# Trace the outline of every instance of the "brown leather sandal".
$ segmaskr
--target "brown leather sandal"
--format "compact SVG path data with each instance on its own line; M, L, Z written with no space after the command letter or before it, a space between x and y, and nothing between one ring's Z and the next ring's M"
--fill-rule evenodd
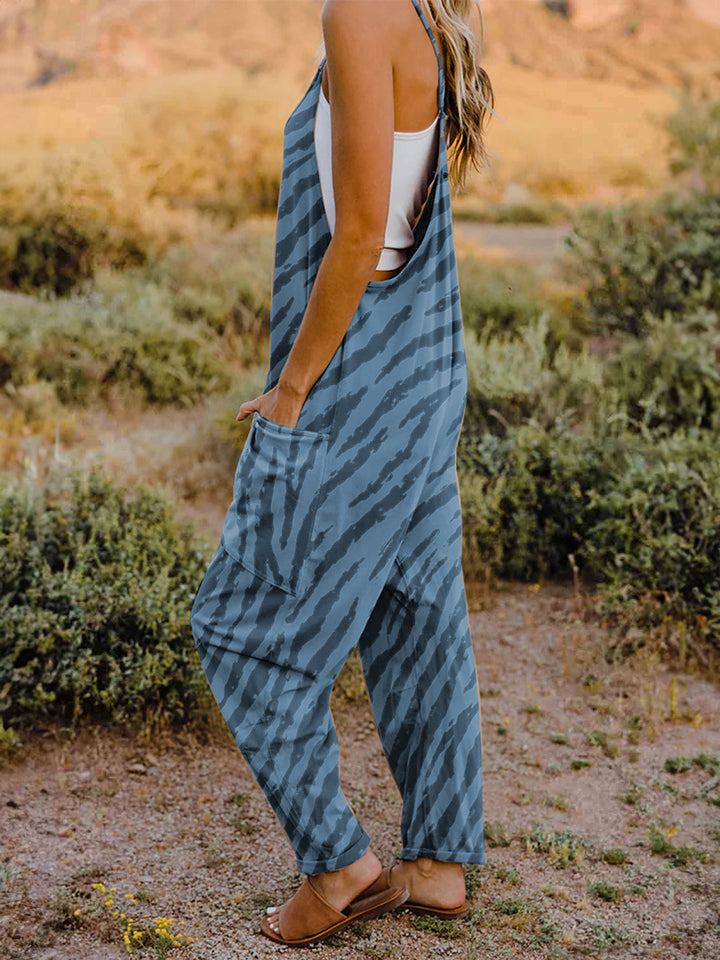
M442 919L459 919L468 915L472 908L470 903L466 898L462 904L451 908L445 908L428 905L406 899L401 905L405 908L417 914L435 916ZM379 892L383 890L391 889L391 874L392 866L384 868L374 883L364 890L362 896ZM349 906L353 906L354 900Z
M399 907L409 895L405 887L386 885L379 889L375 888L376 880L341 911L332 906L320 893L313 883L314 877L310 874L293 896L283 904L275 915L279 921L279 934L273 930L266 917L261 920L261 932L275 942L293 946L305 946L322 940L339 931L355 920L374 918Z

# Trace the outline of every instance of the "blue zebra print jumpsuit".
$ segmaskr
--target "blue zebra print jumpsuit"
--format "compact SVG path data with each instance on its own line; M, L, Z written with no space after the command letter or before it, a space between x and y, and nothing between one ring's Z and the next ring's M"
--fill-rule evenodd
M440 50L417 1L411 0L433 43L439 67L439 163L403 269L391 278L369 282L339 348L308 394L295 429L255 415L236 470L233 502L227 514L219 546L195 598L190 619L196 646L214 695L244 757L293 846L299 872L309 874L339 869L361 858L371 843L340 789L339 746L329 707L333 683L355 645L358 649L382 745L402 797L401 859L424 856L447 861L484 864L480 705L461 564L461 516L455 456L466 401L467 375L453 238L444 127L444 80ZM318 267L331 237L322 198L314 146L314 124L324 60L285 125L270 322L270 366L265 392L277 382L302 319Z

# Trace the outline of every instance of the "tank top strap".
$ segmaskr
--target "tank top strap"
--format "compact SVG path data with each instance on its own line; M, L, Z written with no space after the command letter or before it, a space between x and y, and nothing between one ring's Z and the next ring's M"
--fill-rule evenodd
M445 115L445 102L444 75L442 57L434 34L428 23L426 18L421 9L417 0L412 0L413 5L425 28L429 36L436 54L438 69L438 86L439 112L442 125Z

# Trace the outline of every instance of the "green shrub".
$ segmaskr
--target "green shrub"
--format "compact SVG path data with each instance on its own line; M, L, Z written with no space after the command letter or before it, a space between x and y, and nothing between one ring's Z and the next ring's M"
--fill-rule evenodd
M468 372L468 393L464 424L465 431L472 434L493 433L504 434L509 426L521 424L531 419L541 427L548 428L560 421L579 422L600 403L603 370L601 362L584 351L573 355L565 343L554 345L550 313L546 311L533 320L514 338L483 334L479 339L470 329L464 335Z
M529 834L524 837L527 852L538 852L544 854L550 863L554 864L559 868L565 869L570 863L581 864L584 858L585 850L585 845L583 840L571 830L567 829L561 832L556 832L551 829L543 827L541 823L534 823Z
M499 576L510 579L531 580L570 573L569 554L577 552L593 521L592 491L612 483L615 460L622 462L623 453L610 438L605 445L600 437L594 442L561 426L545 431L531 423L511 429L503 439L488 434L462 434L458 451L458 473L463 514L463 530L466 555L491 568Z
M625 891L623 887L612 884L602 881L589 882L589 890L593 893L600 899L605 901L614 903L623 900L625 896Z
M546 333L547 323L536 324L517 339L483 335L479 340L470 329L465 335L465 347L468 369L468 393L464 425L475 432L505 432L507 424L518 424L531 417L536 408L538 395L548 392L554 377L547 361Z
M0 718L0 767L2 767L6 760L13 758L15 754L20 750L21 743L16 732L10 728L5 728L2 718Z
M683 666L713 660L712 649L720 650L720 466L716 454L715 435L709 431L679 431L664 439L651 432L629 433L620 420L588 420L579 432L561 424L544 431L533 422L508 429L506 437L462 431L457 456L459 486L463 513L463 553L466 575L525 580L570 576L572 553L585 579L602 588L597 609L616 630L608 648L609 654L626 654L651 641L665 654L679 657Z
M654 318L669 312L679 316L702 308L720 310L720 195L682 200L669 195L651 204L637 201L609 209L585 208L574 216L572 233L566 238L566 269L569 277L583 284L586 293L576 307L589 315L598 333L624 332L637 337L645 335Z
M5 265L5 282L12 289L26 293L43 290L61 298L90 278L93 273L92 251L90 238L62 216L56 215L37 223L25 222L15 229L15 246L12 257Z
M628 860L627 856L622 848L610 848L602 851L602 859L607 863L613 865L620 865L625 864Z
M679 93L677 109L665 119L665 128L671 137L671 155L670 170L675 174L690 172L700 177L705 190L720 193L720 100L696 99L685 90Z
M485 820L484 827L484 837L489 847L507 847L511 845L511 839L507 834L507 830L504 825L496 823L490 823Z
M677 867L685 867L694 860L705 862L707 855L704 851L686 846L678 847L674 846L663 832L656 827L655 823L651 823L648 833L648 844L653 854L669 858L672 864Z
M692 759L685 757L674 757L665 759L665 770L672 774L684 773L692 767Z
M692 758L694 763L707 772L712 778L720 774L720 757L708 754L703 751Z
M589 492L594 521L587 529L578 556L589 562L604 585L607 613L630 611L634 627L668 628L680 621L689 624L691 633L720 648L720 465L717 460L714 434L678 433L666 439L650 438L643 452L635 452L613 482ZM646 635L633 642L646 643ZM631 642L622 652L632 652Z
M50 720L72 725L85 718L127 724L183 721L191 718L207 696L207 685L195 649L189 623L190 608L208 559L189 529L178 525L166 500L141 486L130 494L94 473L87 478L53 479L44 488L5 487L0 492L0 687L6 693L0 704L2 722L25 725Z
M495 335L507 338L519 335L528 324L537 319L549 307L548 296L542 292L542 284L538 277L524 265L490 263L469 256L458 258L457 264L464 328L485 337Z
M716 431L720 426L720 313L703 310L681 320L667 312L662 320L653 320L647 336L640 340L632 339L623 346L619 352L604 361L602 375L604 389L612 393L618 408L623 408L630 424L650 428L658 435L671 433L684 426Z
M172 302L165 290L150 284L133 284L120 277L106 280L106 288L52 302L18 298L4 306L0 334L0 385L16 388L39 380L52 383L61 402L86 403L98 397L105 397L118 388L135 393L149 403L189 405L208 393L229 388L231 380L220 342L204 326L178 323L172 316Z
M166 290L170 293L173 315L177 320L203 324L219 335L240 337L247 346L256 348L268 338L273 272L274 236L262 225L247 225L214 243L201 246L177 244L169 248L142 271L143 279Z

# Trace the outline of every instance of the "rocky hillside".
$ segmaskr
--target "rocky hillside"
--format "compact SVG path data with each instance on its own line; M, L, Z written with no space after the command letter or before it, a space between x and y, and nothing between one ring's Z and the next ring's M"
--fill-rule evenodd
M321 0L4 0L0 4L0 91L80 78L108 78L121 75L150 77L177 71L228 64L252 74L267 72L282 78L304 79L309 62L321 40L320 16Z
M0 5L0 90L18 90L49 83L67 83L77 78L148 77L189 69L231 64L252 75L265 74L303 84L321 38L320 19L321 0L4 0ZM720 0L482 0L486 32L486 64L502 63L515 64L546 75L605 79L631 86L683 86L720 94Z
M557 4L568 13L551 13L541 0L484 0L486 27L486 54L489 62L507 62L548 75L602 79L635 87L687 87L698 93L720 95L720 0L568 0L567 4Z

